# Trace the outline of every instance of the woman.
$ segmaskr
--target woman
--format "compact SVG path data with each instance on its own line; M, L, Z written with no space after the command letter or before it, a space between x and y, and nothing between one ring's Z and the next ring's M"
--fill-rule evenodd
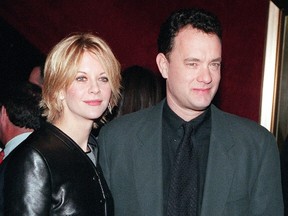
M100 38L91 34L76 34L64 39L55 46L49 54L45 63L43 91L41 106L47 121L41 128L29 137L10 155L6 165L4 191L4 209L5 215L13 216L26 215L32 216L37 215L41 216L50 215L69 215L98 216L113 215L112 198L101 171L100 166L97 162L97 149L95 137L91 134L92 127L98 126L94 121L103 122L107 113L116 105L120 95L120 65L107 44Z

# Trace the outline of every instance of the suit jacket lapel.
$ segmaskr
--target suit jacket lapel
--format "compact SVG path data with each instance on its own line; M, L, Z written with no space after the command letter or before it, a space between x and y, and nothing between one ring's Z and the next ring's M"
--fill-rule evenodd
M141 208L142 214L138 215L163 215L163 196L162 163L162 117L163 103L160 104L154 107L152 112L149 112L145 125L141 125L139 132L137 134L139 142L138 141L138 146L133 157L134 165L135 165L134 169L137 192L144 200L139 200Z
M205 185L203 198L201 215L212 215L217 216L223 215L223 211L229 194L230 186L233 177L234 167L233 161L233 157L229 155L229 151L233 146L234 142L230 135L229 126L223 119L226 118L221 115L219 110L216 107L212 106L212 121L211 134L208 161L206 175Z

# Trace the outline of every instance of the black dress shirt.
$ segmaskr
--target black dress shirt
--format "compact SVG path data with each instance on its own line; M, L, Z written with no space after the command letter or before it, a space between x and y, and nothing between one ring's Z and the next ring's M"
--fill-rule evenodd
M182 126L185 121L175 114L170 108L166 102L164 106L163 115L163 129L162 134L163 168L163 195L164 211L166 214L167 206L167 201L169 189L171 172L176 153L177 148L183 136L183 128ZM199 211L201 211L201 207L203 195L207 162L209 150L211 127L211 113L210 107L200 115L194 119L192 119L189 123L194 124L194 130L192 138L193 146L197 149L199 160L199 190Z

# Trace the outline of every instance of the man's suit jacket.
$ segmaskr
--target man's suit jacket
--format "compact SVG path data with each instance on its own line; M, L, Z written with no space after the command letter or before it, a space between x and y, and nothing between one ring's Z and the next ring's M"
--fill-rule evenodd
M252 121L223 112L211 104L211 135L201 214L201 216L219 216L225 215L229 216L268 215L278 216L283 215L283 204L281 187L279 157L278 150L274 137L265 129ZM102 128L98 137L100 149L100 163L114 199L115 207L115 216L163 216L163 188L162 167L162 114L164 101L163 101L154 107L143 110L115 119Z

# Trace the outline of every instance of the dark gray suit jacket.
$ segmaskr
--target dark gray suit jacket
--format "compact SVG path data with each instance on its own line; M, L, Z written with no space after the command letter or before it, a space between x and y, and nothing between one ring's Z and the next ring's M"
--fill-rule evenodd
M279 158L278 149L274 137L265 129L252 121L223 112L212 105L211 110L211 123L212 121L210 144L203 198L201 216L231 216L268 215L279 216L283 215L283 205L281 187ZM116 216L163 216L163 188L162 167L162 114L164 101L154 107L124 116L114 120L102 128L99 135L100 161L106 179L114 197Z

